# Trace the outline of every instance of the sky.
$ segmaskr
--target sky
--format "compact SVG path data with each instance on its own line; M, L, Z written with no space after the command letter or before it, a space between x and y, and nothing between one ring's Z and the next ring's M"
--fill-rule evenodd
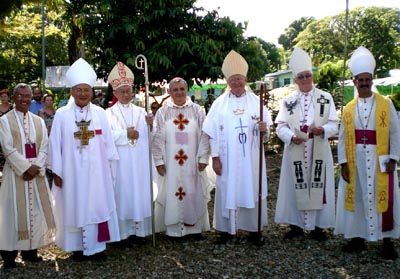
M303 17L308 17L312 16L317 19L321 19L327 16L331 16L336 15L346 10L346 0L246 0L242 1L236 0L197 0L196 6L203 7L207 10L218 10L220 17L229 16L232 21L239 22L248 21L248 27L244 34L246 37L256 36L268 42L273 43L278 46L278 38L292 22ZM349 9L362 6L374 6L400 8L400 0L348 0L349 4Z

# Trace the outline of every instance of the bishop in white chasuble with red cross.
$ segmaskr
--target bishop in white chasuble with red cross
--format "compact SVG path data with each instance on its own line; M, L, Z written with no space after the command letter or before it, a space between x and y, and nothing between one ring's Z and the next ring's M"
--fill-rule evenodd
M198 163L208 164L209 154L208 137L202 133L202 125L205 118L205 113L199 105L193 103L183 91L182 96L182 105L177 105L172 98L166 104L158 110L155 119L152 148L154 161L158 171L161 165L165 172L163 176L158 173L158 194L155 205L155 214L156 232L164 231L168 236L179 237L191 234L197 234L210 229L207 204L210 199L210 189L205 170L199 171ZM181 78L178 82L184 82Z

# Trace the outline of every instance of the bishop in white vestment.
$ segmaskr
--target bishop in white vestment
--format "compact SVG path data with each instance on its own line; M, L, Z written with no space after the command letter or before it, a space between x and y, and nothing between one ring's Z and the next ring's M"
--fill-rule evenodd
M0 189L0 252L4 262L4 269L16 267L15 259L19 250L22 250L21 255L24 261L39 262L43 258L37 255L37 249L49 244L54 241L55 226L48 183L45 174L45 164L47 156L48 138L45 124L41 118L28 111L32 96L32 90L29 85L20 83L14 88L14 98L15 108L0 118L0 140L6 161L3 171L2 183Z
M106 110L108 120L111 126L114 142L117 148L120 159L117 164L117 170L115 188L115 196L121 240L127 240L120 243L122 247L131 246L128 237L132 236L144 237L152 233L151 215L152 211L151 193L153 181L150 171L149 137L148 124L152 126L152 118L148 118L145 110L131 103L133 93L132 88L134 76L131 70L121 62L118 62L110 73L108 79L113 89L113 94L119 100L112 107Z
M264 150L260 150L260 143L261 131L265 134L263 141L268 140L268 126L273 124L268 111L263 106L263 121L260 121L260 99L246 86L248 65L244 58L235 51L231 51L225 59L222 69L227 80L229 87L225 92L214 101L203 125L203 130L210 138L211 154L213 162L213 168L217 176L213 225L219 233L218 243L224 244L235 235L240 229L249 232L250 240L256 243L258 230L259 184L259 155L263 156L261 169L262 175L261 210L261 228L267 224L267 207L266 203L267 191L267 178L264 154Z
M207 204L210 198L210 189L205 169L208 163L209 153L208 138L201 132L205 114L199 105L193 103L187 96L188 87L186 81L181 78L175 78L170 81L169 90L171 97L157 112L155 119L155 129L152 147L154 159L158 174L158 194L155 205L156 231L164 231L168 236L181 237L190 234L199 234L210 229Z
M285 238L289 239L304 235L303 230L310 230L312 239L321 240L326 240L326 234L323 229L335 227L335 185L332 153L330 147L329 138L335 136L338 130L338 119L333 99L330 94L316 88L313 84L313 77L311 60L306 52L299 48L294 48L289 64L294 75L298 89L284 99L275 121L277 125L276 131L279 138L284 142L285 146L283 155L275 217L275 223L290 224L290 231L285 234Z
M359 47L354 52L349 62L349 67L353 76L353 81L359 95L346 105L343 112L343 120L340 128L338 150L338 161L341 166L341 177L339 184L335 234L342 234L348 241L342 248L343 252L357 253L367 248L365 241L376 241L383 240L381 255L384 259L396 260L398 256L391 238L400 238L400 194L398 185L397 164L400 154L400 147L399 143L400 133L399 121L394 107L390 99L372 91L373 76L376 63L372 53L364 47Z
M106 242L116 241L120 240L116 207L114 196L115 162L119 157L113 141L112 132L105 113L103 109L90 103L92 95L92 86L96 78L94 71L87 62L80 58L70 68L67 72L67 79L71 87L72 101L67 105L57 110L50 136L49 165L53 172L54 176L52 191L54 197L57 225L56 244L66 251L74 251L73 260L80 261L89 259L98 261L105 260Z

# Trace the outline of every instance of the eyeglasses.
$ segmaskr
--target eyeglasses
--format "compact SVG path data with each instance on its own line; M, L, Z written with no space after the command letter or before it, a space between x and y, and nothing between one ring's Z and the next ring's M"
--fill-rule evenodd
M312 75L310 74L301 75L303 74L299 75L297 75L296 78L300 80L308 79L312 77Z
M132 89L128 89L130 90L118 90L114 91L118 94L122 94L121 95L125 94L129 94L128 95L133 93Z
M151 110L158 110L160 108L158 107L151 107Z
M92 92L92 89L90 88L72 88L73 91L77 93L87 93Z

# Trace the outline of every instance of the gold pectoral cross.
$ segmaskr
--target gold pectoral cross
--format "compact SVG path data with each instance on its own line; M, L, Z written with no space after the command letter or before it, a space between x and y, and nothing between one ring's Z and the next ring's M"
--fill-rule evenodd
M79 129L79 131L75 132L74 133L74 138L79 139L80 139L80 151L81 151L83 146L89 144L89 139L93 138L95 136L95 132L92 130L88 130L88 128L90 124L91 121L86 121L82 119L80 122L75 121L75 122Z

